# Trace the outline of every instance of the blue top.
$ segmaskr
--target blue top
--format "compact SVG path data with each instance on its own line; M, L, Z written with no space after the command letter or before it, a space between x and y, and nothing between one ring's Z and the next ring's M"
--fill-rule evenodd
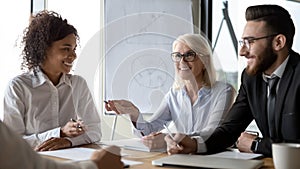
M195 136L200 137L202 141L207 139L219 125L224 119L233 102L235 96L235 92L234 88L230 85L222 82L216 82L211 88L203 87L198 91L198 97L193 105L185 88L177 90L171 88L164 98L160 106L149 121L144 120L141 114L139 115L136 126L135 133L143 132L143 134L147 135L153 132L159 131L163 129L163 124L169 124L172 120L175 126L178 133L183 133L191 136Z

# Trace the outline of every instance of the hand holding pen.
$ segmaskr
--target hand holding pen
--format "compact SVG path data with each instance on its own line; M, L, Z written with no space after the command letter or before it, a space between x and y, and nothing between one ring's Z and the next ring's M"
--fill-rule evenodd
M177 147L181 149L180 145L176 142L176 140L167 126L165 124L163 125L167 132L169 137L175 142Z
M113 111L117 114L121 115L122 114L127 114L129 115L132 122L137 122L138 117L140 113L138 108L131 102L127 100L107 100L109 101L104 101L105 105L105 109L108 111Z
M77 124L73 124L76 125L73 127L77 127L75 128L79 130L79 131L83 130L83 128L81 124L80 125L81 120L76 120L72 118L69 120L73 122Z
M71 118L69 122L63 127L61 129L61 137L74 137L78 136L82 134L86 131L86 129L85 125L84 125L82 120L76 120L72 118Z
M197 151L197 140L188 136L184 134L178 133L176 133L174 137L177 140L182 140L178 143L173 141L173 140L168 134L165 138L165 140L167 144L167 152L169 155L176 154L185 154L196 153Z
M174 136L168 128L167 126L164 126L168 133L168 134L165 138L165 140L167 144L167 151L169 155L174 154L182 153L183 154L196 153L197 151L197 145L198 147L197 140L194 138L192 138L187 135L179 133L176 133Z

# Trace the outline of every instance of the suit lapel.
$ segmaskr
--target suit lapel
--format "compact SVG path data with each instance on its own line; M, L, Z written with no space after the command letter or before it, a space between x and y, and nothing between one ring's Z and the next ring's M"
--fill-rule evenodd
M281 125L280 120L282 117L283 108L283 104L285 100L287 93L288 88L290 85L290 83L294 74L293 64L297 63L298 61L293 58L295 57L294 55L290 55L290 57L285 69L285 70L281 79L280 82L276 99L275 112L275 122L276 132L277 138L282 136L281 135L280 131Z

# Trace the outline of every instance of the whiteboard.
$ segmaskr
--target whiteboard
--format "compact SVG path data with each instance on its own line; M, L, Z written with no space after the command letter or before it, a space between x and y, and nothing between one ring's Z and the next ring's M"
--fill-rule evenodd
M132 101L139 109L143 113L154 113L164 96L169 90L173 83L174 79L174 64L171 58L170 54L172 50L172 43L179 35L193 32L192 15L192 0L106 0L105 5L105 74L104 79L105 82L104 91L104 96L105 100L124 99Z

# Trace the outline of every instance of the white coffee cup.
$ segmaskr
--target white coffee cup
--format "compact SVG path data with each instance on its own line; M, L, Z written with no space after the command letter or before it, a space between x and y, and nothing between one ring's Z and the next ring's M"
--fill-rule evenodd
M272 146L273 160L275 168L276 169L300 169L300 144L294 143L273 143Z

